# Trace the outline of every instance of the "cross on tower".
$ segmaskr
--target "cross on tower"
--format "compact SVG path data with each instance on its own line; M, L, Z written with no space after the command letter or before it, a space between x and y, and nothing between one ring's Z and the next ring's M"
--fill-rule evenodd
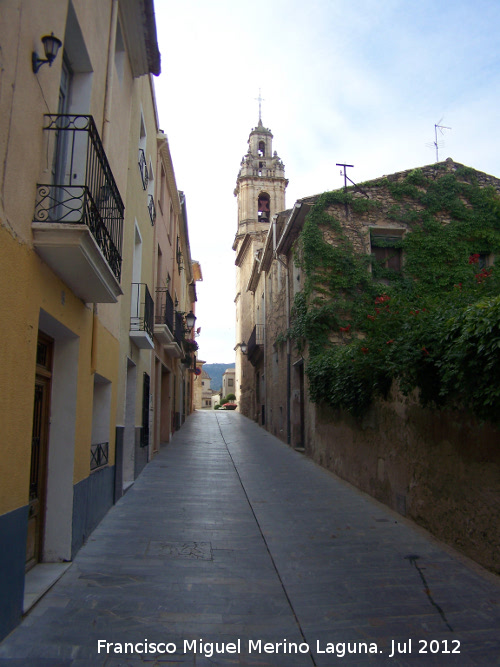
M254 98L259 102L259 122L261 122L261 102L265 100L261 96L261 90L259 87L259 96L258 98Z

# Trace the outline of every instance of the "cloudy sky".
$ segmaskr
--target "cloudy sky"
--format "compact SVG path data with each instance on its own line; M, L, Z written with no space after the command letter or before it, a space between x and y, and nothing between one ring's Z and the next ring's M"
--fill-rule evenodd
M261 89L263 124L274 132L273 148L284 162L288 181L286 205L292 207L296 199L344 186L337 162L355 165L347 174L356 182L435 162L435 124L451 128L438 133L439 160L451 157L456 161L500 177L498 130L500 118L500 1L488 0L272 0L155 0L158 37L162 60L162 74L155 81L160 124L169 139L178 188L186 194L192 257L201 263L204 281L197 284L197 326L201 326L199 357L208 362L234 362L235 278L233 243L237 227L236 200L233 193L242 156L247 152L248 135L258 122L258 96Z

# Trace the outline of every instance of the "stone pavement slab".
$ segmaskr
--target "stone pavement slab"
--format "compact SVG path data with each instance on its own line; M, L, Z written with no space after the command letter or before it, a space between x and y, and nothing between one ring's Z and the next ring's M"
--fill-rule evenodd
M132 667L148 665L282 665L286 666L377 665L500 665L500 580L437 542L422 530L299 454L236 412L201 412L196 412L144 470L126 495L113 507L78 554L70 568L0 646L0 665L40 667Z

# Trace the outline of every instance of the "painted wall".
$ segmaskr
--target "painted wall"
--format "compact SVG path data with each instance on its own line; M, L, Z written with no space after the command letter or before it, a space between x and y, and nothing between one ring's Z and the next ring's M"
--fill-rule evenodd
M38 330L42 331L55 340L51 384L47 484L42 561L69 560L113 502L115 470L115 422L118 404L120 304L84 304L34 250L31 230L37 184L51 182L52 157L47 132L43 130L44 114L57 113L64 50L73 71L73 86L68 97L69 113L93 115L120 193L125 198L128 173L128 137L130 125L131 92L135 82L126 57L120 67L113 51L107 71L112 0L52 0L50 10L35 0L15 0L6 4L0 13L0 51L3 55L0 103L0 261L2 280L0 287L0 383L4 390L0 394L0 449L3 463L0 469L0 587L3 595L0 616L0 639L19 621L22 609L27 532L34 390ZM42 57L43 49L40 37L53 31L65 44L52 66L43 66L35 76L31 68L31 53L35 48ZM109 466L90 473L90 449L94 438L109 442ZM99 402L105 396L108 414L104 417ZM95 378L106 385L106 392L96 390ZM155 121L150 141L154 151L156 139ZM148 75L143 93L152 96ZM143 27L138 25L138 38L144 38ZM149 116L156 118L151 102Z

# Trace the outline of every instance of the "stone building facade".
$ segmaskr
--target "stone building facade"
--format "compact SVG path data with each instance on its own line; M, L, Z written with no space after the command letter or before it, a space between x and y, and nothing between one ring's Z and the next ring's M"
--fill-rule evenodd
M250 313L259 307L265 312L263 331L256 350L248 351L246 361L252 368L254 402L244 401L240 410L276 436L359 488L424 526L441 539L451 544L490 569L498 570L500 506L500 455L494 443L498 442L498 427L478 421L471 414L420 406L417 395L404 396L395 385L384 399L377 399L363 417L359 419L344 411L333 410L320 401L315 403L310 400L307 370L309 350L307 345L299 350L287 335L293 323L292 310L296 297L304 292L305 270L297 260L297 241L308 215L320 196L298 200L293 208L272 215L262 248L253 256L246 287ZM411 215L398 220L394 213L395 206L410 207L403 194L397 201L387 182L396 185L407 182L411 170L363 184L352 193L359 206L348 206L340 201L331 204L327 212L335 216L355 252L361 256L372 256L391 263L395 271L405 260L398 243L411 229ZM422 168L423 177L434 180L464 168L448 160L443 163ZM500 193L500 180L474 170L473 177L480 188L489 187ZM323 238L334 247L338 242L335 232L326 226L322 230ZM344 334L338 330L328 332L331 344L343 345ZM444 225L449 221L444 209L435 214ZM325 300L327 295L317 292L315 297ZM485 260L492 266L494 257Z
M264 127L260 116L258 124L250 133L248 141L248 152L242 159L234 193L237 198L238 225L233 247L236 254L236 351L235 392L239 409L245 414L250 414L255 418L257 407L255 386L257 374L250 360L254 353L259 356L265 321L265 301L263 292L256 298L254 294L249 292L248 285L253 278L254 260L262 251L273 215L285 208L285 192L288 182L285 178L284 166L276 151L273 152L273 136L270 130ZM242 342L248 347L249 355L243 354L241 346Z

